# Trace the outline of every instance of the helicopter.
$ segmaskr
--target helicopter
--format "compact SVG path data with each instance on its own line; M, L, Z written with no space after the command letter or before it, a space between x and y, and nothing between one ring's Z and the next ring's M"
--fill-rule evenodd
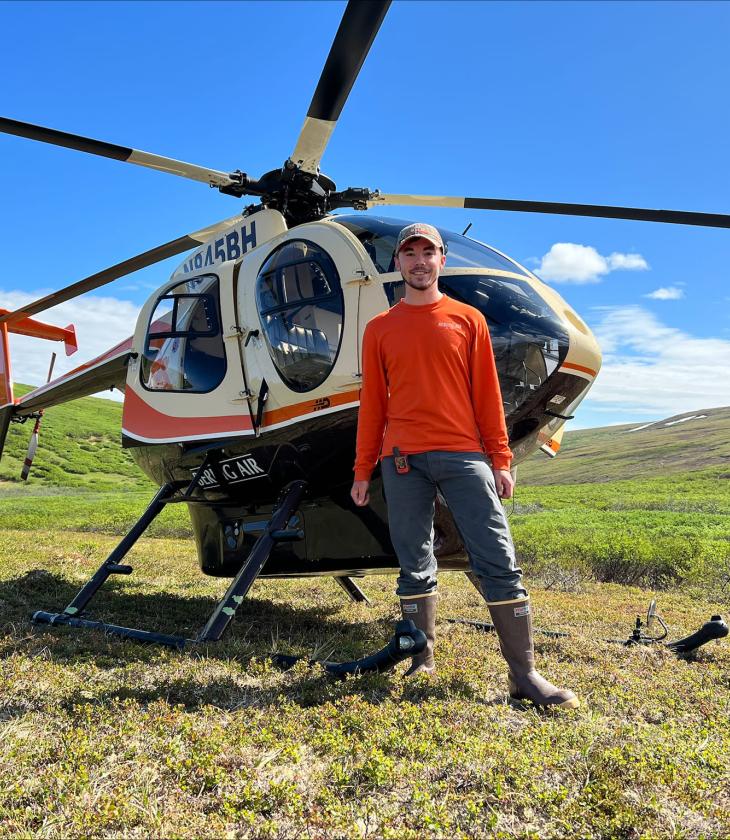
M48 407L110 388L123 391L122 443L145 474L161 487L145 513L62 613L35 612L37 623L101 626L82 617L90 601L110 575L132 573L122 559L166 504L187 504L202 572L233 580L196 641L220 639L257 577L333 577L353 601L367 600L354 579L368 574L397 572L379 474L374 474L369 508L357 508L350 498L361 371L361 337L368 320L396 304L405 291L393 257L398 232L411 221L357 213L390 206L447 207L587 216L730 228L730 215L471 197L390 194L364 187L338 188L319 168L334 129L389 6L388 0L349 0L292 153L280 167L255 178L239 170L227 172L8 118L0 118L1 132L146 167L211 186L230 196L258 199L239 214L157 246L11 312L0 312L0 454L10 423L36 419ZM556 291L506 254L462 234L442 229L448 259L439 281L442 292L479 309L488 319L514 461L517 465L538 449L555 456L564 429L601 369L601 350L587 325ZM19 333L64 342L68 354L76 349L74 330L45 324L33 316L137 270L185 252L183 261L143 306L132 336L99 356L16 400L12 388L8 333ZM442 500L436 513L434 549L442 569L468 572L459 534ZM104 624L109 633L180 646L181 638Z

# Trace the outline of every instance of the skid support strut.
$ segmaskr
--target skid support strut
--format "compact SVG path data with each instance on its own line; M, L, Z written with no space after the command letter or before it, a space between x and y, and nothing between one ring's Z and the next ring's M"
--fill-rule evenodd
M93 597L112 574L130 575L133 571L133 566L119 564L121 561L161 511L174 492L173 485L168 483L162 486L142 516L61 614L38 610L34 613L32 619L34 623L63 624L78 627L90 627L103 629L108 632L125 637L182 647L185 641L174 637L133 628L127 628L84 619L79 617Z
M293 481L283 489L281 500L266 528L254 545L249 555L200 634L194 640L82 618L81 614L111 574L131 574L134 568L119 563L166 504L171 501L174 494L174 486L168 483L160 489L142 516L84 587L79 592L62 613L35 611L32 620L36 623L98 629L107 633L131 639L167 645L181 649L192 642L205 642L219 640L277 543L302 539L303 531L286 529L308 485L303 481ZM205 461L181 498L185 500L190 497L206 465Z
M254 545L248 557L196 640L200 642L215 641L220 639L251 586L258 576L276 544L282 542L301 540L304 535L302 531L285 529L297 508L307 486L307 482L299 480L292 482L285 487L279 505L273 514L266 528Z
M355 603L364 603L370 606L371 602L367 596L354 580L348 576L337 576L333 579L342 589L347 595L350 600Z

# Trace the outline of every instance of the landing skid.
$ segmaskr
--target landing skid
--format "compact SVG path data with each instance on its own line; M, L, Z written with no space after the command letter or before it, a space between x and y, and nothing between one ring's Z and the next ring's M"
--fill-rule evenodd
M176 496L174 484L166 484L158 492L142 516L62 613L36 611L32 617L33 623L97 629L109 634L140 641L156 643L182 649L188 645L219 640L232 620L248 592L260 573L274 548L279 543L303 539L303 532L286 528L295 512L307 487L306 481L293 481L285 487L268 524L253 546L246 560L200 632L194 639L164 634L95 621L81 617L89 603L110 576L114 574L130 575L134 569L120 562L168 502L191 497L207 465L205 461L181 496Z

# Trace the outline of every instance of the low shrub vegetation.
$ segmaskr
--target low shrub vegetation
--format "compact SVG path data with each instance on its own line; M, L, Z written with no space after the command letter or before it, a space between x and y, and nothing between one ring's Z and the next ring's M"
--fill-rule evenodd
M523 563L537 575L549 574L557 569L575 572L582 578L662 589L682 585L710 589L720 596L727 587L730 570L730 492L719 468L711 468L697 473L649 479L578 485L518 486L515 510L511 522L517 548Z
M675 425L668 433L688 440L661 440L644 433L621 438L625 430L595 431L566 435L566 456L549 467L524 464L514 505L508 505L521 564L531 587L536 625L567 636L535 635L539 668L556 683L574 689L583 704L575 712L541 711L507 701L505 667L494 635L447 619L487 620L486 608L465 575L442 574L437 675L403 680L404 667L387 674L335 680L308 660L358 658L386 644L397 617L393 578L382 575L364 580L374 605L351 605L332 580L257 581L222 643L190 647L183 653L105 636L100 631L34 627L29 616L37 609L61 611L149 503L154 488L117 446L119 406L91 399L47 412L35 470L27 487L17 480L30 429L14 427L0 468L0 835L17 837L725 837L730 835L730 641L707 645L693 659L680 660L663 647L619 645L656 595L673 637L686 636L714 614L726 611L730 591L730 494L727 491L728 434L718 425L728 410L717 410L703 425L703 457L699 461L686 442L698 437ZM88 610L88 617L194 638L228 584L200 574L184 505L168 506L128 556L136 572L110 580ZM275 652L305 658L284 674L271 665ZM641 458L626 469L628 448L645 436ZM670 469L660 463L672 451Z
M525 569L536 578L553 580L558 573L582 581L593 580L664 589L679 586L703 587L720 596L728 586L730 571L730 494L715 468L701 474L662 480L629 481L591 485L519 486L510 520L518 553ZM5 528L32 530L46 528L123 535L144 510L153 494L153 488L101 493L86 490L37 487L22 495L17 491L0 498L0 520ZM193 537L186 505L169 505L152 524L148 535L158 537Z
M344 659L363 655L386 643L397 616L393 577L370 577L363 584L374 606L350 605L332 581L258 581L224 641L182 653L128 642L93 631L33 627L28 619L35 608L61 609L117 541L113 536L88 531L0 531L0 767L0 823L4 836L317 836L722 837L730 833L728 681L730 646L726 641L703 648L693 661L681 661L661 647L627 648L601 640L628 637L635 614L645 610L650 593L636 588L589 582L573 593L532 588L537 626L571 633L570 638L536 637L540 666L552 679L577 691L584 703L575 713L541 712L507 701L505 670L494 636L446 618L485 619L485 606L463 574L442 574L437 677L403 680L399 672L335 681L304 661L285 674L270 665L273 652ZM111 581L88 612L111 621L193 636L227 583L201 576L190 540L144 538L132 552L133 577ZM692 631L722 605L671 591L661 596L660 608L676 636Z

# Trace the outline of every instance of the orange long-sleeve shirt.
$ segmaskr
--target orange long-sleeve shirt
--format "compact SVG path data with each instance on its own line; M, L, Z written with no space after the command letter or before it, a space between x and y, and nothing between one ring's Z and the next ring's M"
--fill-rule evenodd
M499 385L490 337L484 316L475 308L443 296L436 304L410 305L403 301L372 319L365 329L363 341L363 378L358 425L355 480L368 480L380 456L391 455L394 446L406 455L437 450L470 452L484 450L496 469L508 469L512 456L509 446Z

